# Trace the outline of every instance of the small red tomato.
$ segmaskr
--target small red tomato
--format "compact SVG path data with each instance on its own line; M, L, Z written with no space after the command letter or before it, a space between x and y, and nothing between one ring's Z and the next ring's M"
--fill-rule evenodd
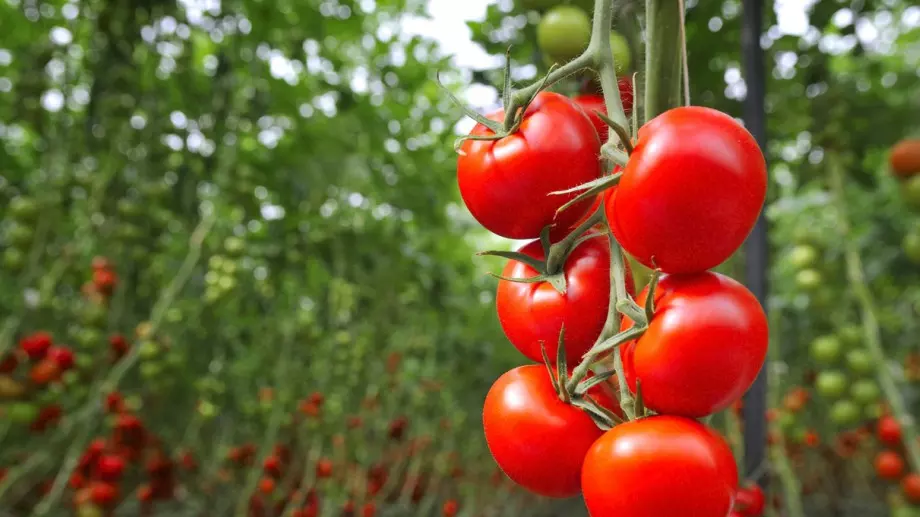
M606 209L611 229L626 251L646 267L657 267L666 273L688 273L705 271L723 262L739 248L754 226L765 200L767 181L765 161L756 141L748 131L728 115L712 109L699 107L680 107L668 111L648 122L639 130L638 139L617 189L607 194Z
M620 346L627 383L635 393L637 380L641 380L645 405L658 413L698 418L726 409L746 392L758 374L765 361L768 342L767 319L759 302L742 284L719 273L706 272L692 275L663 275L655 292L655 312L645 333L637 340ZM636 301L642 306L648 294L647 287ZM621 329L629 329L633 322L625 317Z
M321 458L317 463L316 468L316 476L321 479L328 478L332 476L333 472L333 464L331 460L325 458Z
M58 379L61 373L61 369L55 361L46 358L41 360L31 368L29 375L32 382L39 386L48 384Z
M89 488L89 499L95 504L102 507L108 507L113 505L117 502L119 494L117 487L109 483L103 482L93 482Z
M598 234L581 243L568 257L562 269L567 283L566 293L560 293L548 282L525 283L500 280L497 288L496 307L501 326L510 342L529 359L536 362L543 362L541 344L545 344L547 354L551 361L555 362L560 331L565 326L565 342L567 363L574 366L591 347L602 331L607 316L610 286L610 254L608 237ZM511 278L530 278L539 274L533 267L510 259L501 275ZM540 241L534 241L521 248L520 252L542 261L545 257ZM631 273L626 262L627 291L634 295L634 286Z
M368 502L363 505L362 510L362 517L375 517L377 512L375 503L371 502Z
M591 517L602 517L725 516L729 514L738 485L738 472L730 447L715 431L694 420L675 416L653 416L619 425L608 431L591 447L585 459L582 474L582 488L585 501Z
M100 478L109 481L114 481L120 479L125 469L125 460L120 456L112 454L108 454L101 457L97 460L97 471Z
M266 458L263 463L263 471L267 474L271 476L280 476L281 472L282 463L279 457L273 455Z
M109 269L100 269L93 272L93 284L100 293L109 294L113 291L118 281L117 273Z
M275 489L275 483L274 479L267 477L263 477L259 482L259 491L265 495L269 495L273 493Z
M402 416L396 418L390 422L388 431L389 437L393 440L400 440L403 438L409 422L407 418Z
M120 334L117 334L110 337L109 340L112 352L116 358L122 357L128 350L129 346L126 339Z
M52 344L52 339L51 335L45 332L36 332L20 340L20 347L32 361L43 358L45 356Z
M583 215L590 205L590 200L579 203L557 215L557 210L564 204L574 198L577 194L551 195L554 191L566 190L598 178L601 172L599 159L600 141L591 120L571 99L556 93L542 91L527 108L518 132L498 140L467 140L462 144L458 164L458 185L463 200L475 219L488 230L500 236L515 239L537 239L544 227L552 225L566 228ZM478 123L469 135L484 138L495 133ZM505 113L501 110L488 116L491 120L502 121Z
M71 349L65 346L52 346L48 352L48 357L58 365L61 370L68 370L74 366L74 354Z
M920 504L920 474L912 473L904 477L901 481L901 488L907 500L916 505Z
M876 455L874 462L874 467L878 476L882 479L893 481L900 479L904 473L905 469L905 463L899 454L892 451L882 451Z
M8 374L14 372L20 362L14 354L10 354L0 359L0 374Z
M764 492L760 486L756 484L740 488L737 493L734 505L734 510L744 517L760 517L764 511L766 503Z
M542 365L530 365L516 368L504 374L494 383L486 397L483 412L483 424L488 447L500 468L516 483L533 492L548 497L570 497L578 494L581 484L581 467L586 452L603 433L585 412L563 402L556 393L546 368ZM615 404L609 392L600 391L591 393L599 403L611 409Z
M459 510L459 505L456 501L451 499L445 502L442 507L442 513L443 517L455 517Z
M897 420L894 417L885 415L879 418L876 429L878 438L881 443L890 447L899 447L902 443L902 434L901 427Z

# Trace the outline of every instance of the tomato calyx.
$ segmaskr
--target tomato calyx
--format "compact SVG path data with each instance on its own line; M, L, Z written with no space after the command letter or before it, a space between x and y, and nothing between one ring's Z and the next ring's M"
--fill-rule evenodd
M612 173L591 181L566 190L550 192L550 195L565 195L577 192L581 192L580 194L560 207L557 211L558 214L574 205L603 192L617 185L622 177L622 171Z

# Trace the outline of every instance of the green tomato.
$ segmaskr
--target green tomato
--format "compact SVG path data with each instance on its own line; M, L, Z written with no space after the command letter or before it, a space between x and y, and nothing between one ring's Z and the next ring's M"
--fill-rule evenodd
M807 291L812 291L821 285L823 279L821 273L814 269L802 269L797 273L795 278L797 286L802 290Z
M840 339L843 344L849 347L853 347L863 343L864 335L862 327L854 324L850 324L839 329L838 334Z
M32 422L39 416L39 408L34 404L26 402L14 402L6 406L6 419L8 419L15 424L27 424Z
M856 403L867 404L878 401L880 397L880 389L876 382L870 379L861 379L852 384L850 390L850 394Z
M901 194L908 207L915 210L920 210L920 175L915 175L905 180L901 185Z
M791 413L787 412L783 412L780 416L778 420L778 425L783 431L788 432L795 428L797 422L795 416Z
M846 375L840 371L832 370L820 372L815 381L815 386L817 393L823 397L830 399L835 399L841 397L847 391L848 380Z
M911 232L906 235L902 241L902 249L906 257L915 264L920 264L920 233L916 232Z
M158 344L152 341L143 341L139 346L139 357L143 360L148 360L156 358L160 353L160 348Z
M885 409L883 405L879 403L874 403L867 405L864 409L864 414L866 418L872 420L876 420L885 414Z
M141 376L146 380L156 379L162 374L163 370L162 363L149 361L140 364L139 369Z
M26 261L26 257L24 252L16 248L8 248L3 253L3 263L5 268L12 271L20 271L24 266Z
M797 269L802 269L812 267L816 262L818 258L818 253L815 247L807 244L800 244L793 247L788 256L789 263Z
M123 217L130 218L138 216L143 212L142 208L139 202L125 198L117 200L116 209Z
M550 63L563 64L573 59L582 53L587 47L590 40L591 30L591 21L585 11L577 7L561 5L553 8L544 15L537 28L537 40L540 49Z
M7 242L13 247L22 249L27 247L32 242L34 234L31 228L20 224L14 224L8 228L6 236Z
M875 365L875 363L868 351L861 349L854 349L846 353L846 361L847 365L852 372L862 375L872 373Z
M810 352L813 359L819 363L827 365L835 363L841 357L842 346L840 341L836 336L830 335L817 337L811 344Z
M12 217L15 219L23 221L33 221L39 212L39 208L38 204L34 199L22 196L20 196L11 200L8 208Z
M833 404L830 410L830 417L832 421L839 426L847 426L855 424L859 421L861 414L860 407L852 401L848 400L839 400Z
M621 75L630 70L631 62L631 55L629 43L623 35L615 31L611 31L610 36L610 42L614 59L617 74Z
M239 256L245 249L245 241L238 237L228 237L224 242L224 248L227 253L232 256Z

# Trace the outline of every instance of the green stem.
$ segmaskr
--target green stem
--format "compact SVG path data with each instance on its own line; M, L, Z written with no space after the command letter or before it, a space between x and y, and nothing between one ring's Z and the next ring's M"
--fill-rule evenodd
M773 458L772 464L775 472L780 480L784 494L783 498L789 517L805 517L805 513L802 505L801 485L788 458L783 449L782 441L782 443L771 446L771 451Z
M681 27L682 15L679 2L675 0L646 0L647 46L646 50L645 119L650 120L667 110L681 105L681 38L683 31Z
M887 358L882 347L880 329L877 317L877 306L865 276L858 245L851 235L851 224L847 210L842 167L839 156L832 151L828 156L829 180L838 217L838 227L844 247L844 256L848 279L859 304L862 320L865 342L874 364L878 381L895 417L901 425L906 456L914 472L920 472L920 444L917 440L916 424L908 409L901 392L887 365Z
M604 207L602 205L580 225L563 239L551 247L546 260L545 273L549 275L555 274L561 271L566 258L573 249L578 238L592 227L597 224L604 221Z

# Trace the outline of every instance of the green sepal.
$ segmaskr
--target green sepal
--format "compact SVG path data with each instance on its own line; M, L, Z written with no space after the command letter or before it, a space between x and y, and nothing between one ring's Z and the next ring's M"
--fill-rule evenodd
M523 253L516 251L507 251L489 250L476 253L477 256L495 256L504 258L527 264L540 273L545 273L545 263L544 261Z
M596 183L595 185L590 187L585 191L578 195L561 206L556 213L558 214L574 205L579 203L596 195L618 184L621 178L622 172L611 175L608 175L588 183Z

